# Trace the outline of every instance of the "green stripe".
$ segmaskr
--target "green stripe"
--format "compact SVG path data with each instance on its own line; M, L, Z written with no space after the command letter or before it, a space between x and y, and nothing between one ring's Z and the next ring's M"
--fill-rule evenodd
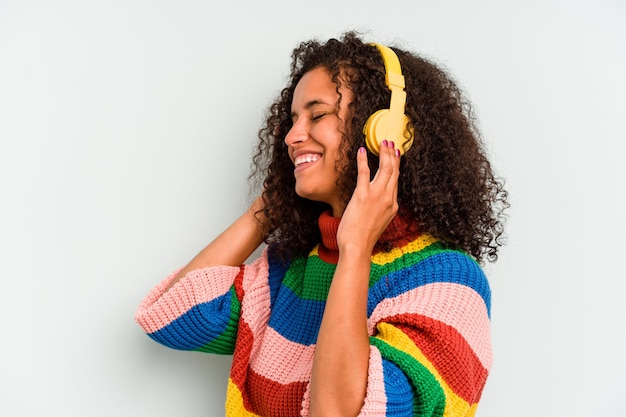
M302 299L321 301L326 301L334 273L336 269L336 265L327 263L322 260L316 255L310 255L308 258L302 257L293 261L282 282L282 284L290 289L295 294ZM394 272L411 267L428 257L443 252L448 251L441 242L435 242L425 248L417 252L404 254L390 263L382 265L376 264L371 264L370 281L369 286L372 287L382 277Z
M437 241L419 251L404 254L388 264L381 265L372 263L371 267L370 280L369 286L371 287L377 283L382 277L394 272L412 267L427 258L440 253L452 251L445 248L444 243Z
M300 298L310 300L325 301L336 269L336 265L327 263L323 261L317 256L312 255L307 258L299 258L291 263L289 270L285 274L282 284L290 289Z
M311 255L307 258L303 257L297 259L292 262L281 284L292 290L300 298L305 300L326 301L335 270L337 266L323 261L316 255ZM439 253L448 251L441 242L434 242L420 251L404 254L386 265L371 264L369 287L374 285L384 276L396 271L411 267L428 257Z
M381 339L374 337L370 337L370 343L378 348L381 353L382 357L392 362L402 370L411 382L415 398L413 406L413 413L417 416L428 416L439 417L443 416L446 402L445 394L443 389L432 373L421 363L405 352L393 347Z

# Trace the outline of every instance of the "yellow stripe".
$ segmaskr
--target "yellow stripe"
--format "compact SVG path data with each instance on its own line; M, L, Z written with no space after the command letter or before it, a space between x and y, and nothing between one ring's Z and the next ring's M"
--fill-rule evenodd
M231 378L229 378L228 382L225 409L225 416L228 417L260 417L260 416L247 410L244 405L243 398L241 392L237 386L233 382Z
M437 239L429 235L422 235L400 248L394 248L389 252L381 252L372 256L372 261L374 264L383 265L390 263L407 253L413 253L418 252L438 241ZM319 256L319 245L316 245L310 252L309 256Z
M400 248L395 248L388 252L381 252L372 256L372 262L379 265L384 265L392 262L407 253L415 253L420 251L429 246L438 240L429 235L422 235Z
M439 383L443 390L446 397L446 403L443 417L473 417L477 408L477 404L471 405L456 394L448 385L430 361L425 356L422 352L407 335L393 325L386 323L381 323L376 326L380 333L378 337L393 347L408 354L428 369Z

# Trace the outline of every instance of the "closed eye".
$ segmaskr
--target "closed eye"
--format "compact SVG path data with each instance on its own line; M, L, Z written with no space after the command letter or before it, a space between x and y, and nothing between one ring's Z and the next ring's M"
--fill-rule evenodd
M312 121L317 121L321 119L325 116L337 113L334 111L325 111L327 112L317 113L312 115L311 120Z

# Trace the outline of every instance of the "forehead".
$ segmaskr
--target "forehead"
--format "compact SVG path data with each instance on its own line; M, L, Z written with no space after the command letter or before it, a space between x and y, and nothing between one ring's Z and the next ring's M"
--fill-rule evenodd
M292 109L308 106L313 102L317 102L335 105L339 97L336 84L332 80L330 75L326 69L322 67L317 67L305 73L296 86L292 102Z

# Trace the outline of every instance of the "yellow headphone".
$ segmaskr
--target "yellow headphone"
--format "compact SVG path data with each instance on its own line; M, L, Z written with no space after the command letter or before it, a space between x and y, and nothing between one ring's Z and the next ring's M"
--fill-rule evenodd
M404 90L405 84L404 77L401 70L399 59L392 49L382 45L374 43L381 54L384 62L386 73L386 84L391 92L390 109L381 109L371 115L368 119L363 129L365 136L366 145L371 152L378 156L381 142L386 139L394 142L397 149L403 154L411 147L414 137L413 129L409 126L409 118L405 115L406 93Z

